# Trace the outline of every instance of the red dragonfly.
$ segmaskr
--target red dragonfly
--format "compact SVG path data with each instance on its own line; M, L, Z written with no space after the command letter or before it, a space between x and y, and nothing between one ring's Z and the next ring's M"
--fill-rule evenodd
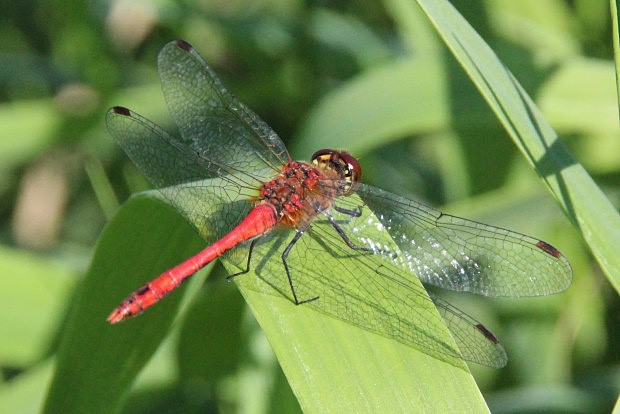
M297 305L307 306L347 322L414 347L434 356L460 357L486 366L501 367L507 363L506 353L495 336L481 323L434 295L429 295L416 279L438 287L496 297L514 297L548 295L562 291L570 285L573 271L565 257L550 244L518 233L445 214L416 202L359 182L363 173L357 160L347 152L325 149L317 151L309 162L293 161L279 137L269 126L225 89L218 77L191 45L181 39L167 44L158 55L158 66L166 101L181 135L175 138L155 124L124 107L111 108L106 119L110 133L138 167L210 245L203 251L165 272L130 295L107 318L113 324L140 313L164 297L204 266L220 256L239 270L234 280L260 292L283 295ZM459 349L439 339L434 333L442 322L449 328ZM243 277L251 268L258 277Z

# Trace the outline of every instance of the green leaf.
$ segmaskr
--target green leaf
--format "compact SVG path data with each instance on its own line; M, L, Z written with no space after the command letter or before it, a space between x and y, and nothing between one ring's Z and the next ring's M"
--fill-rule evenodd
M618 111L618 102L614 92L615 86L613 65L609 61L577 57L564 60L545 83L539 92L537 101L547 120L559 130L568 134L581 133L591 133L595 139L604 134L613 135L614 140L618 137L620 130L617 117Z
M57 365L47 398L44 413L107 413L115 411L129 391L136 376L153 354L168 332L177 311L182 294L177 293L138 319L128 321L119 325L110 325L106 320L107 315L131 292L163 271L200 249L203 244L186 223L169 208L147 196L131 198L107 226L101 236L90 268L83 282L76 293L63 333L57 356Z
M132 381L163 339L175 314L181 295L177 292L137 319L130 320L118 326L109 326L105 320L106 315L125 295L156 274L199 249L200 243L189 226L183 223L171 210L149 196L133 197L106 228L101 237L90 271L76 296L58 356L57 368L46 405L46 412L108 412L119 406ZM310 411L337 411L354 412L384 409L390 412L398 411L429 410L447 411L456 405L472 412L487 409L470 373L465 369L455 367L395 341L365 331L302 306L296 306L284 297L260 293L251 289L241 290L267 336L303 409ZM447 392L451 399L444 398ZM251 278L250 274L241 277Z

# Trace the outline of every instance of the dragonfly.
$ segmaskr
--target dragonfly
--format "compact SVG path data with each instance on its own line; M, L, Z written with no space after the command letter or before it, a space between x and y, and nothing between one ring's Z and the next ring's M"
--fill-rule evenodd
M168 43L158 55L158 68L165 100L180 134L173 136L151 121L122 106L109 109L105 120L110 133L140 170L207 242L207 248L155 278L128 296L107 318L113 324L139 314L160 300L209 263L219 258L240 271L228 277L237 283L260 292L284 296L294 304L310 308L438 357L454 357L492 367L503 367L507 362L507 354L495 335L480 322L424 288L423 284L492 297L531 297L558 293L569 287L573 274L568 260L549 243L519 233L446 214L425 205L360 182L363 170L355 157L343 150L319 149L308 162L293 160L279 136L262 120L226 89L214 71L189 43L179 40ZM449 343L436 333L439 325L447 326L455 341Z

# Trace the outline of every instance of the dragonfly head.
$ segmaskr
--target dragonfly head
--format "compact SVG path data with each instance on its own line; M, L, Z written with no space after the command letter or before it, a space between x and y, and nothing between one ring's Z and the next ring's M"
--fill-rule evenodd
M347 152L328 149L322 149L313 153L312 160L312 164L317 168L323 171L334 171L340 179L342 184L339 187L340 195L347 195L355 191L359 182L361 181L362 171L361 167L357 159Z

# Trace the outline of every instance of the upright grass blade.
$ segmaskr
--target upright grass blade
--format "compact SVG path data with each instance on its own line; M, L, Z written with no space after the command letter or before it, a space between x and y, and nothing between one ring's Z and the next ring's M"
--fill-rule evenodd
M568 217L587 243L612 284L620 293L620 257L617 253L617 248L620 244L620 217L609 201L580 164L574 159L555 132L543 117L539 109L518 82L489 47L447 0L416 0L448 47L468 74L515 143L532 167L537 171Z
M620 118L620 78L619 74L620 70L620 37L618 7L618 0L610 0L611 18L612 22L613 34L612 38L614 53L616 80L616 88L619 110L619 120Z

